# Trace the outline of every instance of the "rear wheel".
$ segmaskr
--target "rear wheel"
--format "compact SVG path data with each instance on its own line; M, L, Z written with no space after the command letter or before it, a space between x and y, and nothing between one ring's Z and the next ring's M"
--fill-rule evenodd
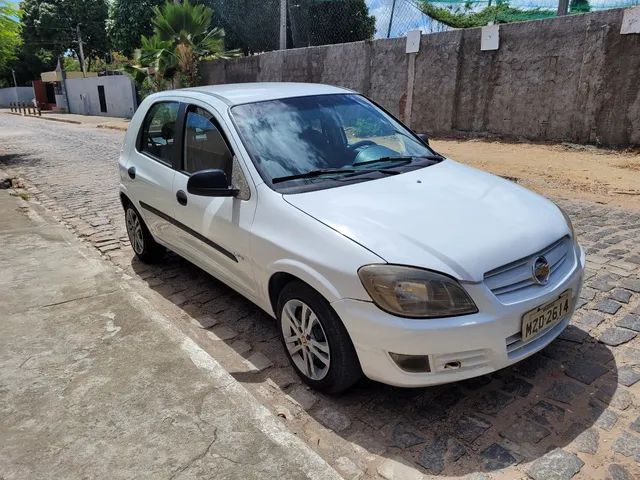
M155 263L161 260L165 254L165 249L155 241L138 212L129 202L125 208L125 220L128 236L132 247L137 257L144 263Z
M278 318L282 341L286 352L294 368L303 381L315 389L329 393L337 393L347 389L357 382L363 375L354 347L342 322L326 300L314 290L302 282L294 281L285 286L279 297L278 306Z

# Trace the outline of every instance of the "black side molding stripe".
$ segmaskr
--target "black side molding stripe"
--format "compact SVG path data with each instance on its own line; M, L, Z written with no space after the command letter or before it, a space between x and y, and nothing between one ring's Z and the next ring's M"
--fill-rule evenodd
M238 263L237 257L221 246L187 226L161 211L143 202L139 202L140 206L144 209L162 218L168 222L188 233L213 248L233 261Z

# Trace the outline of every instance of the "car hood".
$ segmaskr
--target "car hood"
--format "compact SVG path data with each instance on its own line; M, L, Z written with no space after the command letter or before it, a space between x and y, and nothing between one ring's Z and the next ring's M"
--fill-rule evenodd
M461 280L476 282L482 281L486 272L539 251L570 232L560 210L550 201L509 181L448 159L435 165L406 173L339 187L283 196L287 202L371 251L389 263L417 266L443 272Z

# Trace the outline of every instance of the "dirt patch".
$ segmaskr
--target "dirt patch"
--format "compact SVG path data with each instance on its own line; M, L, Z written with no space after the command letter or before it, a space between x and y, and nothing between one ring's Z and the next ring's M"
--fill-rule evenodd
M503 176L517 178L520 184L544 195L562 198L583 199L629 208L640 209L640 154L636 152L629 152L600 149L595 147L571 144L548 145L511 143L481 140L432 140L431 144L437 151L463 163Z
M640 162L635 163L633 162L625 162L617 165L615 165L619 168L632 170L636 171L640 171Z

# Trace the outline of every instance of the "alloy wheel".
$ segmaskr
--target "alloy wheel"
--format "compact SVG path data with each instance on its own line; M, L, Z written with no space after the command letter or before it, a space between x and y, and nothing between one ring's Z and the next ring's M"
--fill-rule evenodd
M313 380L321 380L328 374L331 358L329 344L324 330L317 316L309 306L300 300L293 299L286 302L282 311L282 331L285 344L293 362L304 375Z
M129 239L133 249L140 256L144 250L144 241L142 227L138 214L132 208L128 208L126 212L126 226Z

